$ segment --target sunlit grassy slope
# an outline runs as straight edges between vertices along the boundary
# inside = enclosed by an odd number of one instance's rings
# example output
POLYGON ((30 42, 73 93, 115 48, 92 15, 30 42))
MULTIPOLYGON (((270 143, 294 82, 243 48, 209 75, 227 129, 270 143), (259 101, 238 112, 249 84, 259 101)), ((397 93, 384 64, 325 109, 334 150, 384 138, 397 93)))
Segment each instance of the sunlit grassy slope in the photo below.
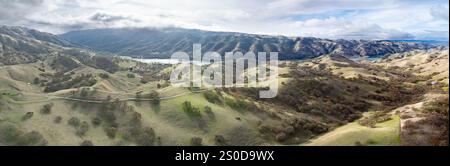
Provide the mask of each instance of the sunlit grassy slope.
POLYGON ((400 145, 399 128, 400 118, 397 116, 393 116, 391 120, 381 123, 377 124, 376 128, 372 128, 360 125, 358 122, 349 123, 319 137, 304 145, 311 146, 354 146, 358 142, 363 145, 374 146, 391 146, 400 145))

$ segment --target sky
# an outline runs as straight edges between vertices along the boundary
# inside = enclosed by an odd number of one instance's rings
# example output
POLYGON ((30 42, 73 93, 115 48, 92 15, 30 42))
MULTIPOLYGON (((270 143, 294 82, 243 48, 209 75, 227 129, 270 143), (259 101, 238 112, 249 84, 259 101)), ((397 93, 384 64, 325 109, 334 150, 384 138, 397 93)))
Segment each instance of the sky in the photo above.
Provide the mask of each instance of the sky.
POLYGON ((314 37, 334 39, 361 39, 378 40, 385 39, 408 40, 441 40, 448 41, 449 35, 449 0, 443 0, 150 0, 13 0, 0 0, 0 25, 17 26, 22 26, 56 34, 76 30, 100 28, 147 27, 159 28, 168 27, 173 27, 219 31, 241 32, 245 33, 275 35, 314 37))

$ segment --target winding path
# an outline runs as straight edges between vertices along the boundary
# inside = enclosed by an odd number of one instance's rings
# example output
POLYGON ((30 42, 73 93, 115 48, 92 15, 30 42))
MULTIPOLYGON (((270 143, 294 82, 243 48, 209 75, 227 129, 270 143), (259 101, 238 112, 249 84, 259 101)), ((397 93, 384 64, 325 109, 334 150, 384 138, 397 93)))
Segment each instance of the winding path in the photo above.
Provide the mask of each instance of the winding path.
MULTIPOLYGON (((36 93, 22 92, 11 90, 0 90, 0 93, 3 93, 5 91, 12 92, 20 94, 36 96, 45 97, 48 99, 44 100, 36 100, 22 101, 12 100, 13 103, 20 104, 27 104, 34 103, 47 102, 53 100, 65 100, 81 102, 90 103, 111 103, 116 101, 118 100, 105 101, 107 100, 91 100, 74 98, 68 97, 64 97, 47 94, 40 94, 36 93)), ((201 93, 206 91, 208 90, 197 90, 199 91, 194 91, 186 92, 172 96, 160 97, 159 100, 167 100, 192 94, 197 93, 201 93)), ((157 99, 134 98, 123 98, 125 99, 120 99, 117 101, 152 101, 157 99)), ((103 91, 102 92, 106 93, 123 95, 127 94, 131 94, 129 93, 119 93, 103 91)))

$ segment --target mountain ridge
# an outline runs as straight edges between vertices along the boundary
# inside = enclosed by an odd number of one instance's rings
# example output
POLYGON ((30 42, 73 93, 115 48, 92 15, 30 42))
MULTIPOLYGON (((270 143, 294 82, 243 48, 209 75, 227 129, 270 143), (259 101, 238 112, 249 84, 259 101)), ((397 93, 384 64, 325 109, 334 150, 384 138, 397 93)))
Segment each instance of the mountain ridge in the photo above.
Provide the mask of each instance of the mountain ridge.
POLYGON ((104 29, 95 29, 74 31, 59 35, 62 38, 75 44, 85 46, 93 50, 98 51, 118 54, 124 56, 151 58, 169 58, 172 53, 180 51, 192 53, 192 45, 195 43, 202 44, 202 52, 215 51, 223 55, 226 52, 238 51, 247 52, 251 51, 256 52, 279 52, 280 59, 309 59, 328 54, 340 54, 348 57, 353 56, 367 56, 371 57, 410 51, 418 49, 428 49, 435 46, 423 43, 394 42, 383 40, 376 40, 372 41, 364 40, 348 40, 340 39, 336 40, 315 38, 311 37, 294 37, 278 36, 260 35, 231 32, 220 32, 206 31, 191 29, 169 28, 155 29, 157 28, 108 28, 104 29))
POLYGON ((47 33, 42 32, 35 30, 22 27, 18 27, 0 26, 0 65, 9 65, 25 63, 30 63, 35 61, 41 57, 46 56, 58 50, 60 50, 64 47, 68 47, 72 46, 69 42, 65 41, 54 35, 47 33))

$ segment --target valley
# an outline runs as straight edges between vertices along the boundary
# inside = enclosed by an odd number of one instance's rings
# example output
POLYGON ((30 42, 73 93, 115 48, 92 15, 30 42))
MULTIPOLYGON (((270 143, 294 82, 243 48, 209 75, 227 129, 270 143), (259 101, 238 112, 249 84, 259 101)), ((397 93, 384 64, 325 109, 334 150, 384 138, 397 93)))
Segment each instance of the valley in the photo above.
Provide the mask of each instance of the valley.
MULTIPOLYGON (((95 45, 102 42, 82 38, 73 44, 65 39, 75 36, 86 37, 75 32, 58 36, 21 28, 1 27, 0 76, 0 145, 101 146, 211 146, 251 146, 294 145, 305 146, 436 145, 448 145, 448 48, 443 47, 431 48, 427 45, 395 43, 384 49, 390 51, 370 50, 374 42, 342 41, 336 43, 358 43, 355 48, 367 47, 364 52, 374 52, 370 56, 385 56, 376 61, 351 61, 351 57, 366 56, 352 51, 329 50, 316 54, 283 51, 292 49, 282 45, 277 49, 266 49, 267 44, 252 44, 256 47, 264 47, 263 51, 277 50, 286 53, 279 66, 279 95, 273 99, 259 99, 258 88, 193 88, 172 87, 169 81, 170 74, 177 64, 146 63, 110 55, 117 51, 120 56, 139 55, 142 50, 136 49, 137 45, 113 38, 133 46, 95 45), (110 46, 121 50, 109 50, 110 46)), ((241 41, 240 47, 254 38, 261 38, 269 43, 293 42, 289 39, 236 34, 239 38, 226 41, 241 41)), ((161 45, 158 49, 183 51, 192 41, 179 41, 175 48, 166 48, 171 44, 161 45)), ((209 32, 215 34, 203 40, 218 40, 218 36, 229 38, 226 34, 209 32)), ((203 33, 196 31, 185 34, 176 29, 175 37, 203 33)), ((238 49, 236 45, 226 44, 233 50, 258 50, 251 47, 238 49)), ((318 53, 317 49, 330 49, 313 44, 310 51, 318 53)), ((205 42, 205 50, 214 49, 209 42, 205 42)), ((169 51, 149 58, 171 55, 169 51)), ((158 41, 171 41, 176 37, 164 39, 157 38, 158 41)), ((332 43, 330 47, 344 47, 332 43)), ((94 39, 110 39, 105 36, 94 39)), ((333 42, 324 40, 318 43, 333 42)), ((221 43, 212 43, 218 47, 221 43)), ((99 34, 104 35, 111 30, 99 34)))

